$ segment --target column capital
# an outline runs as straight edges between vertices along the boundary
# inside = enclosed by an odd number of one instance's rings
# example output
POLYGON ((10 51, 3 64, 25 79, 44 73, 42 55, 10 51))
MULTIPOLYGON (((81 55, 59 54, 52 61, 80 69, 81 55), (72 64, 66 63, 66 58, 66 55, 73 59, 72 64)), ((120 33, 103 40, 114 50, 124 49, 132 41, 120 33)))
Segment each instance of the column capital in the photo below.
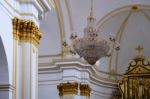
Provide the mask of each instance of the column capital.
POLYGON ((90 96, 91 90, 92 90, 90 86, 91 85, 85 84, 80 84, 80 95, 83 96, 90 96))
POLYGON ((60 83, 57 87, 59 91, 59 95, 62 96, 68 94, 77 94, 78 92, 78 83, 76 82, 68 82, 66 83, 60 83))
POLYGON ((20 19, 16 17, 14 17, 12 21, 13 21, 12 25, 13 23, 13 35, 14 39, 21 41, 28 41, 32 43, 36 46, 38 47, 39 46, 39 42, 42 36, 42 31, 41 33, 39 29, 37 25, 36 27, 36 25, 32 20, 28 20, 20 19))

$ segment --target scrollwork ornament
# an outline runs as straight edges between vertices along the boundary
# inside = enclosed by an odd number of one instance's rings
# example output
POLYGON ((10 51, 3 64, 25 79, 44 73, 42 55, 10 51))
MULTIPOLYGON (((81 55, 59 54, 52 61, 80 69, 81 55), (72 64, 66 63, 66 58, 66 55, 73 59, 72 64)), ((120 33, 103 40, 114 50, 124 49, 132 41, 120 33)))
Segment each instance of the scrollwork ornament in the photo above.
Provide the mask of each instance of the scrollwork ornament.
POLYGON ((129 65, 132 66, 136 66, 138 64, 134 61, 131 61, 129 65))
MULTIPOLYGON (((129 64, 128 70, 125 72, 122 82, 124 83, 119 83, 119 87, 122 93, 122 96, 125 96, 121 99, 149 99, 150 95, 150 65, 149 63, 143 55, 140 54, 136 56, 129 64)), ((141 51, 143 49, 142 47, 138 47, 137 50, 141 51)))
POLYGON ((145 60, 141 63, 145 66, 148 66, 149 64, 150 63, 146 60, 145 60))

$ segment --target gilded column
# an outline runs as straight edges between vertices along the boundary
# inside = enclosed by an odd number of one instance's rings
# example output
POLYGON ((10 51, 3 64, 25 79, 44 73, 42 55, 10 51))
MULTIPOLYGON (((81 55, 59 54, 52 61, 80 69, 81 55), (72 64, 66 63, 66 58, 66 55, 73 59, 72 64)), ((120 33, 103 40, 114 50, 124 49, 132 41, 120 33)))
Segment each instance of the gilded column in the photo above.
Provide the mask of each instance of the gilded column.
POLYGON ((125 92, 124 90, 125 94, 125 97, 124 95, 125 99, 128 99, 128 78, 126 78, 128 77, 124 78, 124 82, 125 86, 124 85, 125 89, 124 87, 125 92))
POLYGON ((14 58, 13 63, 14 61, 13 80, 13 84, 15 87, 13 99, 38 99, 37 95, 38 78, 37 73, 38 75, 38 50, 39 42, 42 36, 42 34, 39 30, 39 29, 35 24, 34 22, 30 20, 26 20, 20 19, 15 17, 12 21, 13 21, 13 28, 14 46, 14 58))

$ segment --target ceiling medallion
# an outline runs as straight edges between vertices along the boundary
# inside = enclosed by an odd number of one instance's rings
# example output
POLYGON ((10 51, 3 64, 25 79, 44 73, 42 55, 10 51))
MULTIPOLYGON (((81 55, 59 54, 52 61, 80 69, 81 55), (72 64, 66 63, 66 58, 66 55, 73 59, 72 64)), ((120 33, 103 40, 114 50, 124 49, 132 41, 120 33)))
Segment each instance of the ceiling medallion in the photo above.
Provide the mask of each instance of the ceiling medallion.
POLYGON ((76 33, 73 33, 70 38, 72 39, 73 43, 73 48, 78 55, 86 60, 90 65, 94 65, 96 62, 98 60, 103 57, 108 56, 110 56, 110 54, 112 51, 112 46, 111 48, 112 43, 118 45, 114 48, 116 48, 116 50, 120 50, 119 45, 116 41, 115 37, 111 35, 108 40, 100 35, 99 34, 99 30, 96 26, 96 19, 93 15, 93 0, 91 0, 91 10, 90 15, 87 19, 87 25, 84 29, 84 36, 82 38, 78 38, 76 33))

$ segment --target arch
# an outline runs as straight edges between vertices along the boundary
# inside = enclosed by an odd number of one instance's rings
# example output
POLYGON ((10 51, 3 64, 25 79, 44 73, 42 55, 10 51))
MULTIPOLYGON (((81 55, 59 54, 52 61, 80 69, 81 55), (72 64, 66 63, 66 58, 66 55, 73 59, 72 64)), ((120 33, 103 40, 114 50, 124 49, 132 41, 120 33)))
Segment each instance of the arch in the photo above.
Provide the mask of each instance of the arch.
POLYGON ((142 4, 130 4, 132 5, 128 5, 124 6, 114 9, 107 14, 102 17, 102 18, 97 21, 97 27, 99 27, 99 28, 103 26, 103 24, 115 16, 125 11, 132 11, 133 9, 133 7, 138 7, 138 9, 150 10, 150 5, 142 4))
MULTIPOLYGON (((134 12, 139 12, 143 10, 148 11, 150 11, 150 5, 146 4, 131 4, 129 5, 124 6, 114 9, 107 14, 105 16, 98 20, 97 25, 98 28, 103 28, 106 23, 110 20, 117 16, 118 15, 122 13, 125 13, 126 11, 126 16, 122 19, 125 20, 130 13, 130 11, 133 15, 134 12)), ((114 66, 116 74, 117 72, 118 74, 119 55, 121 54, 118 52, 117 51, 115 56, 114 54, 115 54, 113 50, 112 55, 109 60, 109 70, 111 73, 112 67, 113 66, 114 66), (113 63, 114 65, 112 65, 113 63)), ((116 32, 116 38, 119 42, 119 44, 121 40, 122 40, 124 32, 116 32)), ((118 30, 120 29, 118 26, 118 30)), ((123 21, 122 22, 123 24, 123 21)))
POLYGON ((4 47, 1 37, 0 38, 0 98, 3 99, 9 99, 9 89, 8 91, 9 87, 9 79, 8 66, 7 59, 4 47))

